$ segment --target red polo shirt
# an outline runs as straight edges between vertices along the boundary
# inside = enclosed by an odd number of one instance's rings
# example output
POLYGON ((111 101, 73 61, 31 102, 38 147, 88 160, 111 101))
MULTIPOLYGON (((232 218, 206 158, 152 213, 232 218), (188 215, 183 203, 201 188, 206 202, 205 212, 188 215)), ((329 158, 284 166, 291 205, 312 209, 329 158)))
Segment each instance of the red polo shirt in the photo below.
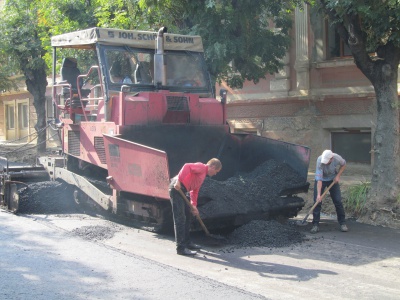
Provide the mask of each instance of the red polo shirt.
POLYGON ((185 187, 190 193, 191 199, 193 206, 197 207, 197 202, 199 190, 208 172, 208 165, 201 163, 186 163, 180 171, 178 175, 178 179, 185 187))

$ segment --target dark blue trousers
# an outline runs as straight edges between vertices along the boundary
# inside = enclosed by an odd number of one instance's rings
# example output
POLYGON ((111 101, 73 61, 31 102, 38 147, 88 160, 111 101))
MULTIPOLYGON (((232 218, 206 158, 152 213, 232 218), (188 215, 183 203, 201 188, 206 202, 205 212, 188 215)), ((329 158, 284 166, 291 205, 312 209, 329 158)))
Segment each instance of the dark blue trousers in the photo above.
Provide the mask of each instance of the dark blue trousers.
MULTIPOLYGON (((337 217, 338 222, 340 225, 345 224, 345 213, 344 208, 342 202, 341 192, 340 188, 339 183, 335 183, 332 187, 329 192, 333 202, 336 209, 337 217)), ((321 207, 324 200, 322 200, 322 202, 316 206, 313 212, 313 219, 312 224, 314 225, 318 225, 320 221, 320 217, 321 207)), ((321 196, 324 191, 332 182, 333 181, 322 181, 321 196)), ((314 186, 314 203, 316 202, 317 194, 317 181, 315 181, 314 186)))
MULTIPOLYGON (((174 184, 171 184, 169 189, 170 199, 172 207, 174 226, 175 238, 177 250, 182 250, 187 247, 190 242, 190 230, 193 217, 192 213, 190 208, 180 194, 175 188, 171 187, 174 184)), ((182 190, 186 195, 186 190, 182 184, 182 190)))

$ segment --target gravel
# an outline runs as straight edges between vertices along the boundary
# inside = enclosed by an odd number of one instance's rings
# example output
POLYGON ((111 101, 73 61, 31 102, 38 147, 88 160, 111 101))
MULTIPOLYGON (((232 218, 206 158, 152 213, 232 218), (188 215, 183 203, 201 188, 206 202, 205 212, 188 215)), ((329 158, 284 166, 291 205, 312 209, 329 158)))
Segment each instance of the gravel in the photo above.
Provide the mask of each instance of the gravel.
POLYGON ((269 221, 259 220, 254 220, 234 230, 228 237, 228 244, 234 248, 255 247, 269 247, 273 248, 290 246, 294 244, 301 243, 305 236, 294 227, 282 224, 274 220, 269 221))
MULTIPOLYGON (((283 198, 278 195, 281 190, 304 183, 304 180, 287 165, 271 160, 261 165, 252 172, 239 174, 224 181, 217 181, 207 177, 199 193, 200 214, 217 218, 221 216, 266 211, 283 207, 292 201, 301 203, 302 199, 297 197, 283 198)), ((75 202, 73 196, 73 187, 66 183, 55 181, 33 182, 19 189, 19 213, 30 214, 67 214, 82 213, 82 209, 75 202)), ((293 227, 281 224, 276 221, 254 220, 234 230, 227 238, 227 243, 231 248, 256 247, 283 247, 302 242, 303 235, 293 227)), ((72 234, 90 240, 102 240, 112 238, 119 228, 110 222, 110 226, 90 226, 74 229, 72 234)))
MULTIPOLYGON (((304 200, 298 196, 286 197, 278 196, 281 190, 298 186, 305 183, 302 177, 286 164, 278 162, 274 160, 268 160, 253 171, 249 173, 242 173, 230 178, 225 181, 217 181, 207 177, 199 193, 199 209, 200 213, 203 218, 216 218, 234 215, 268 213, 272 216, 272 211, 283 211, 289 206, 294 205, 300 207, 304 206, 304 200)), ((284 247, 303 242, 304 236, 295 227, 282 224, 275 220, 254 220, 235 229, 232 233, 227 236, 227 244, 230 250, 238 248, 255 247, 284 247)))
POLYGON ((199 193, 199 209, 200 213, 203 218, 214 218, 240 214, 267 212, 275 210, 281 210, 290 205, 296 202, 301 208, 304 204, 304 200, 298 196, 288 197, 280 197, 279 192, 283 189, 294 187, 305 183, 302 177, 287 165, 283 163, 279 163, 274 160, 269 160, 256 168, 253 172, 238 174, 224 181, 217 181, 207 177, 204 182, 199 193))
POLYGON ((55 181, 42 181, 44 182, 31 183, 23 187, 18 190, 19 196, 19 206, 18 213, 27 214, 63 214, 80 213, 81 211, 79 206, 75 202, 73 196, 74 188, 68 184, 55 181))
POLYGON ((74 229, 72 232, 73 235, 78 236, 86 240, 97 241, 105 240, 107 239, 111 239, 114 235, 114 234, 121 229, 116 226, 109 225, 111 226, 85 226, 78 228, 74 229))
MULTIPOLYGON (((18 213, 25 214, 35 214, 40 215, 45 214, 56 214, 61 215, 78 214, 82 214, 82 208, 75 203, 73 196, 74 188, 68 184, 56 181, 45 181, 43 182, 31 183, 23 187, 18 190, 19 196, 19 208, 18 213)), ((116 224, 110 223, 106 226, 85 226, 72 230, 71 235, 78 236, 86 240, 99 241, 112 238, 116 232, 120 230, 120 227, 116 224)))

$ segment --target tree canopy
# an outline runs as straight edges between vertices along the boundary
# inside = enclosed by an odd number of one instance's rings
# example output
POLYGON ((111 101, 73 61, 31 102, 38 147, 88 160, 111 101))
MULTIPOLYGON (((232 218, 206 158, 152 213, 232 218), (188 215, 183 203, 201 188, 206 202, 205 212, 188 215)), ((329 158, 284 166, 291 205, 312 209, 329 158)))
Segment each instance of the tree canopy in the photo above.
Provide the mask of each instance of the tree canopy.
POLYGON ((149 25, 155 29, 163 25, 170 27, 172 32, 178 32, 186 34, 196 34, 202 36, 205 49, 205 55, 209 70, 215 80, 219 81, 223 80, 232 87, 241 88, 245 80, 256 83, 267 74, 277 72, 282 65, 281 60, 285 55, 290 43, 289 32, 292 22, 292 13, 297 4, 301 4, 297 1, 280 1, 222 0, 218 1, 206 0, 199 1, 181 0, 174 1, 170 0, 163 1, 141 0, 139 4, 142 10, 147 13, 149 25))
MULTIPOLYGON (((223 80, 233 87, 242 87, 244 81, 248 80, 256 83, 267 74, 277 72, 282 65, 281 60, 285 55, 290 43, 288 34, 291 27, 291 14, 296 6, 302 2, 296 0, 282 1, 221 0, 217 1, 211 0, 192 1, 186 0, 166 0, 162 1, 144 0, 71 0, 67 1, 57 0, 28 1, 22 0, 6 0, 7 12, 11 7, 32 6, 27 12, 34 23, 25 27, 38 30, 37 36, 45 53, 41 56, 49 67, 51 63, 50 38, 53 35, 95 26, 128 29, 157 30, 163 26, 169 27, 169 32, 187 34, 197 34, 202 36, 205 49, 205 55, 209 70, 215 80, 223 80)), ((15 18, 13 13, 7 20, 15 18)))
MULTIPOLYGON (((2 92, 14 90, 18 90, 18 87, 16 82, 14 81, 16 80, 11 79, 11 74, 2 69, 4 68, 0 67, 0 92, 2 92)), ((0 62, 0 63, 2 66, 6 63, 3 62, 0 62)))
MULTIPOLYGON (((41 37, 47 34, 38 25, 38 12, 35 1, 23 0, 7 0, 4 7, 0 12, 0 39, 2 42, 0 46, 1 57, 11 62, 14 68, 14 72, 18 74, 23 74, 28 91, 32 94, 34 99, 33 103, 35 107, 37 115, 37 121, 35 128, 38 133, 38 152, 43 152, 46 148, 46 131, 42 130, 46 125, 45 100, 45 94, 47 83, 47 78, 46 74, 47 66, 43 58, 46 53, 42 45, 41 37)), ((10 68, 7 72, 13 72, 10 68)))
POLYGON ((0 92, 10 91, 14 90, 18 90, 16 74, 15 71, 19 69, 15 65, 15 61, 9 56, 4 48, 0 45, 0 92))
MULTIPOLYGON (((281 60, 285 55, 290 43, 288 34, 292 23, 291 14, 300 1, 281 1, 221 0, 217 1, 207 0, 196 1, 182 0, 166 0, 162 1, 144 0, 101 0, 85 1, 81 0, 59 1, 40 1, 41 24, 46 27, 51 35, 94 26, 126 29, 157 30, 164 25, 169 28, 168 32, 188 34, 202 35, 208 68, 214 80, 225 80, 230 86, 241 88, 245 79, 256 83, 267 74, 277 72, 282 65, 281 60)), ((45 60, 50 62, 50 56, 45 60)))

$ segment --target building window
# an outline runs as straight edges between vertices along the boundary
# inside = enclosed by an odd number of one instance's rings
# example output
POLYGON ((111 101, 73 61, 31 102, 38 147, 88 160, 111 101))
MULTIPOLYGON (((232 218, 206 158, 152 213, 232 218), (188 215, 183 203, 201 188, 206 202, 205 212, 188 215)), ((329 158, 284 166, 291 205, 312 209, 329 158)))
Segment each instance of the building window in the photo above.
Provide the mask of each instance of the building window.
POLYGON ((348 57, 352 55, 350 49, 344 42, 340 37, 336 30, 336 26, 331 24, 327 19, 326 21, 326 31, 327 59, 332 59, 337 58, 348 57))
POLYGON ((364 163, 371 164, 371 132, 362 132, 358 130, 353 131, 351 130, 348 132, 331 132, 332 146, 332 151, 340 155, 348 162, 360 163, 364 163))
POLYGON ((6 125, 8 130, 13 129, 15 128, 14 115, 14 106, 12 105, 7 105, 6 108, 6 125))
POLYGON ((18 113, 19 111, 18 117, 19 127, 20 129, 24 129, 28 128, 29 125, 28 120, 29 120, 28 116, 29 112, 28 108, 28 104, 24 103, 20 103, 19 105, 18 103, 18 113))

